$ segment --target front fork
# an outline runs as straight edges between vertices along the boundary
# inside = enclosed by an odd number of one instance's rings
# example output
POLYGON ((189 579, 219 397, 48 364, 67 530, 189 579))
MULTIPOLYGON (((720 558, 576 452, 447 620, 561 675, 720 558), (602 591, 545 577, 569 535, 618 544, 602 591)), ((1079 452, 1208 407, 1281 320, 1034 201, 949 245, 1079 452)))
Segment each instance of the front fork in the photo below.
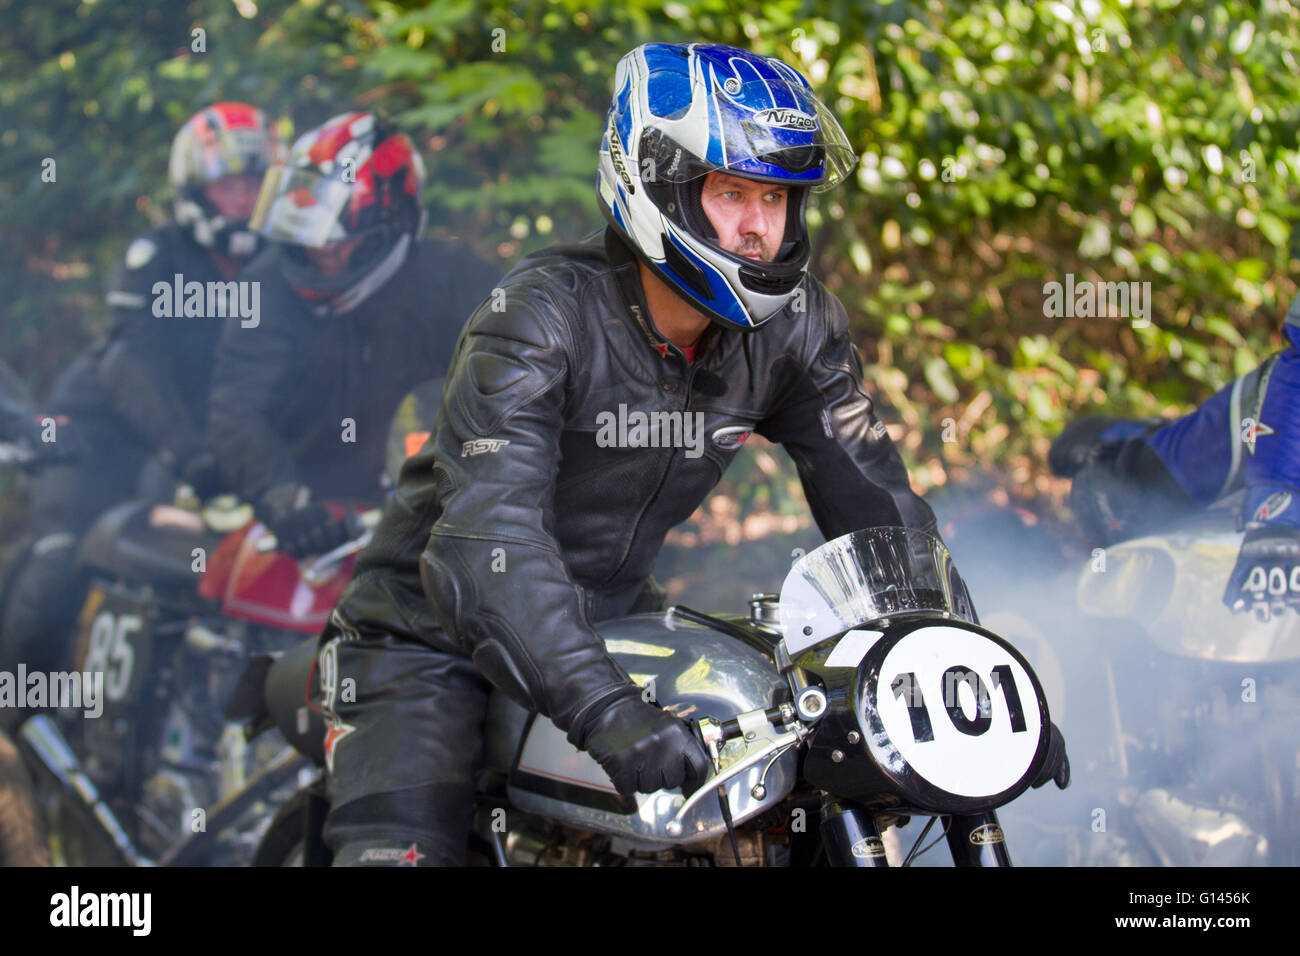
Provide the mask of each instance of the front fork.
MULTIPOLYGON (((821 836, 830 866, 853 867, 889 867, 879 828, 873 814, 827 796, 823 800, 821 815, 821 836)), ((947 828, 946 836, 954 864, 959 867, 1008 867, 1012 865, 995 812, 989 812, 966 816, 945 816, 940 820, 947 828)))
POLYGON ((826 795, 823 799, 821 811, 821 836, 828 863, 837 867, 889 867, 879 828, 873 814, 844 803, 826 795))
POLYGON ((954 864, 959 867, 1010 867, 1012 863, 1004 839, 1003 833, 994 810, 983 813, 966 816, 953 816, 943 819, 948 826, 947 840, 954 864))

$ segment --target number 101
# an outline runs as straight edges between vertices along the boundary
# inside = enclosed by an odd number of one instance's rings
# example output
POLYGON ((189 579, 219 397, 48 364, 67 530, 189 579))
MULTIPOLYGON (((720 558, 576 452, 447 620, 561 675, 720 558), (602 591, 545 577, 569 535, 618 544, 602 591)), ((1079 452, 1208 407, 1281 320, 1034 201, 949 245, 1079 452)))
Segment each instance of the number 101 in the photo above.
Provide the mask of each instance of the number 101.
MULTIPOLYGON (((992 722, 992 699, 986 686, 974 669, 958 665, 945 670, 942 677, 943 684, 944 710, 952 724, 958 731, 971 736, 980 736, 988 730, 992 722), (976 702, 976 715, 972 718, 967 716, 959 701, 957 687, 962 684, 970 685, 976 702)), ((914 672, 902 672, 894 678, 890 686, 894 696, 903 699, 908 711, 914 740, 919 743, 934 740, 930 715, 919 683, 914 672)), ((992 669, 989 680, 995 690, 1001 690, 1008 709, 1012 732, 1019 733, 1027 729, 1019 694, 1010 666, 1002 663, 992 669)))

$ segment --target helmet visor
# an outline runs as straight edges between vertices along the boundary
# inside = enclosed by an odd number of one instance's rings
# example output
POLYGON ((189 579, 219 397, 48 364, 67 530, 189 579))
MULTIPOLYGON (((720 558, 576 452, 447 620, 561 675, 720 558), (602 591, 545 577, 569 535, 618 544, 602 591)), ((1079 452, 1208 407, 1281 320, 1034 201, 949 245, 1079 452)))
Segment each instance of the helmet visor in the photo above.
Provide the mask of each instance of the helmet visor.
POLYGON ((703 107, 708 110, 708 124, 667 120, 657 141, 651 139, 641 154, 651 162, 641 173, 643 179, 682 183, 715 171, 763 181, 812 187, 816 191, 828 190, 843 180, 853 169, 858 159, 833 113, 807 87, 784 81, 766 79, 734 84, 730 79, 724 84, 715 84, 703 107), (687 129, 708 129, 707 142, 693 142, 703 137, 687 135, 687 129))
POLYGON ((189 185, 198 185, 229 176, 248 175, 261 175, 275 156, 275 142, 266 128, 215 128, 205 122, 200 131, 188 126, 183 129, 173 149, 170 174, 174 182, 189 185))
POLYGON ((323 176, 311 170, 291 169, 281 164, 267 170, 250 224, 252 229, 273 241, 314 248, 318 248, 348 237, 340 221, 340 216, 347 207, 352 195, 350 186, 338 179, 323 176))

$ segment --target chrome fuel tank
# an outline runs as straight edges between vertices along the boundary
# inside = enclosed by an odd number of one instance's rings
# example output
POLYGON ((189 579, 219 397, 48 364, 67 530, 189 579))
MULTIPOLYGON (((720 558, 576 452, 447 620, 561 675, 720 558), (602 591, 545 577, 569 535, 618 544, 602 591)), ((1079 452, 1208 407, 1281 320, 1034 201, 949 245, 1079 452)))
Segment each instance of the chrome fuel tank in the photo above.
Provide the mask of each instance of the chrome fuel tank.
MULTIPOLYGON (((712 840, 727 831, 716 799, 700 800, 685 818, 668 827, 684 801, 677 790, 635 795, 635 801, 621 798, 605 773, 589 755, 573 747, 549 719, 529 713, 497 692, 488 707, 487 754, 490 766, 508 773, 508 797, 515 806, 572 826, 623 837, 633 844, 653 849, 712 840)), ((611 654, 662 708, 690 721, 708 716, 723 721, 743 713, 774 706, 785 685, 771 660, 757 649, 710 628, 652 613, 605 622, 597 626, 611 654)), ((769 765, 766 759, 729 781, 727 790, 734 823, 739 823, 780 802, 795 787, 798 755, 790 748, 769 765)), ((745 756, 746 749, 763 744, 761 739, 731 741, 723 751, 724 767, 745 756)))

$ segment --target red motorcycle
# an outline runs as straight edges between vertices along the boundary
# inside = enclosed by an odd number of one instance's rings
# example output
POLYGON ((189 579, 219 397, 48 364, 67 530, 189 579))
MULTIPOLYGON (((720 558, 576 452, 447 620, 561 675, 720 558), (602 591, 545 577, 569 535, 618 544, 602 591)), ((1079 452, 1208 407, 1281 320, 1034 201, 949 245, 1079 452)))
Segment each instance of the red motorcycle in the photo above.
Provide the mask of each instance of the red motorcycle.
MULTIPOLYGON (((56 862, 92 865, 246 864, 275 808, 297 788, 299 773, 310 765, 278 734, 253 735, 224 716, 228 704, 237 710, 241 678, 251 657, 255 665, 319 632, 351 575, 356 553, 364 547, 379 513, 340 503, 330 507, 356 524, 356 538, 326 554, 301 562, 274 550, 274 538, 245 505, 198 509, 131 501, 106 511, 84 537, 77 558, 91 584, 76 626, 75 673, 47 676, 48 700, 27 702, 46 708, 23 723, 16 738, 34 778, 36 797, 56 862)), ((304 711, 300 718, 304 732, 311 716, 304 711)))

